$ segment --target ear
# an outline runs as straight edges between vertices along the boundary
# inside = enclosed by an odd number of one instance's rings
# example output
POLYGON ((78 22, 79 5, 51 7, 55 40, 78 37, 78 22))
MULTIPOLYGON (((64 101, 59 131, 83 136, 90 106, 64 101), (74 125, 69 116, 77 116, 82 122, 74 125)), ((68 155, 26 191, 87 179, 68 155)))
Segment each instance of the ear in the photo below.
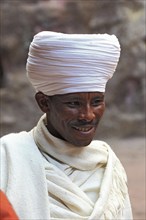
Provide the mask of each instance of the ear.
POLYGON ((49 109, 50 104, 49 106, 50 102, 50 100, 48 96, 41 92, 37 92, 35 95, 35 98, 40 108, 44 113, 48 113, 48 112, 50 108, 49 109))

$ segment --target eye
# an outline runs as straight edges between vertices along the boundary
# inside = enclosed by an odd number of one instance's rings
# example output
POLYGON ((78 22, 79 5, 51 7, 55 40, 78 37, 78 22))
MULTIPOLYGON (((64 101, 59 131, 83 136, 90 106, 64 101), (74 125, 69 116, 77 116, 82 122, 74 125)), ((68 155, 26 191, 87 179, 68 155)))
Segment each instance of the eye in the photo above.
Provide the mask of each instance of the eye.
POLYGON ((72 108, 76 108, 80 106, 80 102, 78 101, 72 101, 64 103, 69 107, 72 108))
POLYGON ((102 104, 104 100, 103 98, 97 98, 96 100, 95 98, 92 102, 92 106, 96 106, 94 107, 98 106, 102 104))

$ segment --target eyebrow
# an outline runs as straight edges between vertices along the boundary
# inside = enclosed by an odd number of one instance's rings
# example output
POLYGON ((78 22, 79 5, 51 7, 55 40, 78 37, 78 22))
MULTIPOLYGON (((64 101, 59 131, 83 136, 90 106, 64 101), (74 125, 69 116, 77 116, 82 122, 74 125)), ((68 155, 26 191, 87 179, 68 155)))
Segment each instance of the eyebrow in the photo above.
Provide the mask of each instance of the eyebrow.
MULTIPOLYGON (((61 97, 62 97, 66 96, 64 97, 73 97, 71 96, 76 97, 77 96, 78 98, 80 93, 81 94, 81 92, 79 93, 73 93, 67 94, 57 95, 61 97)), ((95 95, 96 96, 104 96, 104 93, 102 92, 93 92, 95 95), (95 94, 95 93, 96 93, 97 94, 95 94)), ((90 92, 86 92, 84 93, 88 93, 90 92)), ((91 91, 90 93, 92 93, 91 91)))
MULTIPOLYGON (((63 102, 66 101, 64 102, 68 101, 66 102, 71 101, 77 101, 75 100, 80 101, 84 100, 85 99, 75 94, 68 94, 70 95, 61 96, 57 96, 56 99, 63 102)), ((91 97, 91 100, 100 99, 100 100, 104 100, 104 93, 99 93, 101 94, 96 94, 95 96, 91 97)))
MULTIPOLYGON (((82 100, 82 96, 81 98, 78 94, 80 93, 70 93, 66 94, 63 94, 50 96, 50 97, 52 100, 55 99, 59 100, 66 99, 71 99, 82 100)), ((92 99, 97 98, 104 98, 105 94, 104 92, 92 92, 96 95, 93 97, 92 98, 92 99)), ((86 92, 84 93, 88 93, 90 92, 86 92)), ((90 93, 92 93, 91 91, 90 93)))

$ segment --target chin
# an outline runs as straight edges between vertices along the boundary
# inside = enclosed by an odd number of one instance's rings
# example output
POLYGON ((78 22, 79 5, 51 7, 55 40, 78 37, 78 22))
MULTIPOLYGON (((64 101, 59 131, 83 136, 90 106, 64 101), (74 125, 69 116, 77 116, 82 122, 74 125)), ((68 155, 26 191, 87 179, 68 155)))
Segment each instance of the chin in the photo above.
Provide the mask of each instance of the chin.
POLYGON ((90 140, 86 141, 79 141, 72 144, 75 145, 77 147, 87 147, 92 141, 93 140, 90 140))

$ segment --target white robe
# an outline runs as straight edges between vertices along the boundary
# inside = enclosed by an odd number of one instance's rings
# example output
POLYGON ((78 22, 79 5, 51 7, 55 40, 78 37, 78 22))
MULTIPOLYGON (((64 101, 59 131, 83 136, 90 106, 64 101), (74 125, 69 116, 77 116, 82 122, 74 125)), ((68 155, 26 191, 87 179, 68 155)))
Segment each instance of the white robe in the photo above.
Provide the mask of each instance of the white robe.
POLYGON ((61 219, 72 220, 131 220, 132 216, 131 207, 126 182, 126 174, 120 162, 112 150, 105 142, 99 141, 93 141, 88 147, 76 147, 51 135, 45 127, 45 119, 43 115, 36 128, 29 132, 23 132, 16 134, 11 134, 4 136, 1 140, 1 188, 6 194, 20 219, 31 220, 57 220, 61 219))

